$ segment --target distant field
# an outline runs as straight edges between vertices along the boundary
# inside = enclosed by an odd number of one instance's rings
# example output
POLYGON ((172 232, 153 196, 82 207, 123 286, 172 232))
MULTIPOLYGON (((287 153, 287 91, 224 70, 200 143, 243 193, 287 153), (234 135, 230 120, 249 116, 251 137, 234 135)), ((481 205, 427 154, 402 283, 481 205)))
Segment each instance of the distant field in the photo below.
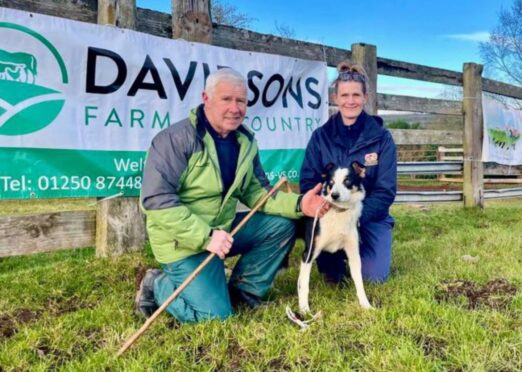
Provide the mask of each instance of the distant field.
POLYGON ((18 200, 8 200, 0 201, 0 215, 36 214, 38 213, 66 211, 85 210, 91 210, 95 208, 96 199, 78 198, 65 198, 61 199, 40 199, 18 200))
MULTIPOLYGON (((434 190, 461 191, 463 188, 463 183, 459 182, 439 181, 434 178, 419 178, 421 177, 414 178, 405 175, 398 177, 398 189, 404 191, 413 191, 411 190, 422 191, 434 190)), ((506 183, 487 183, 483 184, 485 189, 521 188, 522 184, 506 183)))

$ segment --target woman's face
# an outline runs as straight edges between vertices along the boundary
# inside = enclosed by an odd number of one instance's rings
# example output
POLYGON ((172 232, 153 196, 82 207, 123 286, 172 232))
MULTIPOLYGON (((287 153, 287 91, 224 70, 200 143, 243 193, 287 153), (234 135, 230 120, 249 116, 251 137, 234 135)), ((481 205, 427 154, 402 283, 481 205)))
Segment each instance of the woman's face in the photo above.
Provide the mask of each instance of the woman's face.
POLYGON ((334 97, 334 100, 340 111, 345 125, 350 125, 354 123, 363 110, 364 106, 367 101, 368 96, 363 91, 363 84, 356 81, 340 81, 337 87, 337 91, 334 97))

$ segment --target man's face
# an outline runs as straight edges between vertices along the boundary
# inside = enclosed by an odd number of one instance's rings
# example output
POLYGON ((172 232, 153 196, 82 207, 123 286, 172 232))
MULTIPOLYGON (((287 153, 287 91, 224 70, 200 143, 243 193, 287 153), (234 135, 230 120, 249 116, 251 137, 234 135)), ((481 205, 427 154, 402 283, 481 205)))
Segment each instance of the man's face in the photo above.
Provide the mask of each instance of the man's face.
POLYGON ((205 113, 211 125, 217 133, 224 137, 237 129, 242 123, 246 113, 247 101, 247 96, 246 87, 242 85, 238 85, 227 81, 221 81, 216 86, 210 97, 207 92, 203 92, 203 100, 205 113))
POLYGON ((334 98, 335 103, 337 104, 342 116, 344 124, 349 125, 354 123, 363 110, 368 97, 363 91, 362 83, 354 81, 341 81, 338 85, 336 94, 334 98))

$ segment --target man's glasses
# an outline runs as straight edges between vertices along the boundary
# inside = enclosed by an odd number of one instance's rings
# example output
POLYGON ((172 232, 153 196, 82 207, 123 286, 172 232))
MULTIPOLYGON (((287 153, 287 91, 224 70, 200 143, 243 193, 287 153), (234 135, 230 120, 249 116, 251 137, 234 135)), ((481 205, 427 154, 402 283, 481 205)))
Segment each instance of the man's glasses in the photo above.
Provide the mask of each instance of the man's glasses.
POLYGON ((367 83, 367 77, 362 74, 358 72, 354 71, 343 71, 345 72, 340 72, 337 78, 337 80, 342 81, 355 81, 363 83, 367 83))

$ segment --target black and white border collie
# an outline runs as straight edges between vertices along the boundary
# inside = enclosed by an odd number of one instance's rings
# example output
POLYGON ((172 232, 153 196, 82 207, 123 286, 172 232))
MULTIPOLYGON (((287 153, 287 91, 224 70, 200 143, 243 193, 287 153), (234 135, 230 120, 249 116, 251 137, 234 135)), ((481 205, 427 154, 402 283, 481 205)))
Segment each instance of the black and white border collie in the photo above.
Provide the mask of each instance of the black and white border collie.
POLYGON ((362 179, 365 175, 365 167, 358 162, 353 162, 350 168, 337 168, 331 163, 326 166, 323 176, 322 196, 329 202, 331 206, 328 212, 321 218, 314 222, 314 226, 311 231, 312 237, 307 239, 310 243, 304 249, 298 282, 298 288, 299 306, 301 313, 309 313, 309 282, 312 264, 322 251, 334 253, 341 249, 345 251, 348 258, 350 273, 355 285, 357 297, 361 306, 365 309, 373 308, 368 300, 364 289, 361 270, 361 261, 359 253, 359 236, 357 228, 357 223, 362 211, 362 202, 365 196, 365 192, 362 183, 362 179))

